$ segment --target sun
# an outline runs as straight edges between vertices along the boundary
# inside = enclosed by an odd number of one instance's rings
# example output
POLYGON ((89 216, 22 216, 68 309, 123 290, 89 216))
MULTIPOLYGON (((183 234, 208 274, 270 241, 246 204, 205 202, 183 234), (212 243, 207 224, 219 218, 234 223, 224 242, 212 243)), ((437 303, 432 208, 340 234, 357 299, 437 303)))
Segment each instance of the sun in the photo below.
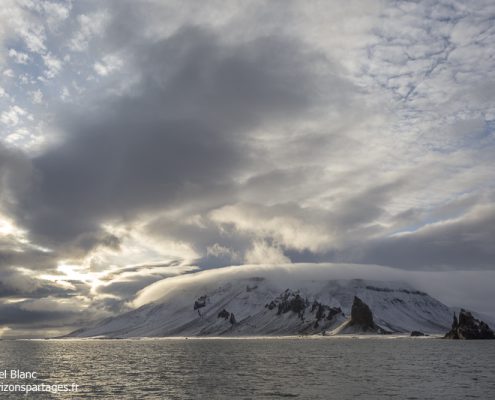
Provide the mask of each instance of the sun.
POLYGON ((99 280, 100 273, 91 272, 87 272, 87 268, 83 265, 72 264, 60 261, 56 269, 58 273, 52 274, 46 274, 41 276, 42 279, 44 279, 61 283, 73 281, 78 281, 86 283, 92 286, 96 284, 99 280))

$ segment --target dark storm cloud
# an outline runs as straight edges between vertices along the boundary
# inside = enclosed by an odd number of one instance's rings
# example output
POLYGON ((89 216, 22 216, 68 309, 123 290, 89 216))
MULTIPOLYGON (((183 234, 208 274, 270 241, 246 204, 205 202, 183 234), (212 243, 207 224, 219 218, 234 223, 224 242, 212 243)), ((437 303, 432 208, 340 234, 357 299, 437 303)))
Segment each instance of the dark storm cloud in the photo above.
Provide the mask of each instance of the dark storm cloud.
POLYGON ((10 209, 8 208, 17 206, 17 196, 24 194, 28 191, 32 181, 32 168, 30 163, 25 154, 18 150, 7 148, 0 142, 0 211, 4 211, 10 209))
POLYGON ((41 323, 44 325, 58 321, 63 321, 78 314, 74 311, 53 311, 48 309, 46 310, 31 310, 23 308, 26 304, 30 304, 30 302, 20 302, 22 303, 0 304, 0 326, 5 325, 13 326, 24 325, 32 326, 41 323))
MULTIPOLYGON (((65 305, 60 303, 54 298, 46 298, 44 299, 30 299, 13 302, 0 302, 0 326, 6 326, 13 330, 22 329, 27 329, 32 330, 45 328, 65 326, 67 327, 78 326, 86 324, 93 319, 103 318, 109 315, 108 312, 104 311, 100 308, 101 304, 95 302, 91 308, 80 308, 76 305, 65 305)), ((38 337, 43 335, 38 333, 38 337)), ((36 336, 36 330, 33 335, 36 336)), ((29 336, 33 336, 32 332, 29 336)))
POLYGON ((142 84, 148 99, 159 106, 160 112, 168 118, 194 119, 231 135, 246 127, 252 129, 261 123, 281 118, 285 119, 293 113, 301 113, 318 101, 317 83, 311 74, 316 72, 315 68, 325 60, 317 54, 305 50, 302 43, 282 37, 272 37, 257 39, 245 44, 229 45, 222 43, 217 36, 203 29, 189 28, 182 29, 171 38, 145 48, 141 47, 137 50, 138 66, 143 78, 142 84))
MULTIPOLYGON (((230 208, 214 212, 221 227, 217 232, 212 228, 203 236, 220 245, 243 252, 247 250, 245 244, 256 238, 276 242, 292 262, 345 262, 384 265, 397 268, 415 270, 442 269, 461 270, 492 269, 495 255, 495 210, 492 205, 490 196, 470 196, 439 206, 432 210, 412 209, 396 214, 388 214, 386 207, 400 191, 411 187, 407 179, 399 179, 388 183, 373 185, 333 200, 331 210, 314 207, 302 207, 295 203, 279 203, 269 207, 258 204, 239 203, 230 208)), ((173 228, 172 232, 179 232, 194 239, 194 243, 205 246, 192 232, 193 226, 183 226, 182 229, 173 228)), ((199 262, 209 264, 214 258, 206 257, 199 262)), ((197 230, 198 236, 205 225, 197 230)))
POLYGON ((229 143, 220 139, 218 134, 191 121, 167 121, 140 119, 141 115, 134 115, 132 107, 117 120, 106 126, 92 127, 59 148, 44 155, 33 163, 44 177, 33 196, 24 204, 30 219, 26 221, 33 234, 43 236, 55 241, 62 242, 79 238, 81 248, 90 249, 97 241, 114 246, 118 244, 117 239, 98 232, 100 222, 117 218, 133 217, 136 213, 178 203, 186 196, 200 196, 204 191, 213 190, 221 191, 229 171, 236 167, 240 156, 229 143))
POLYGON ((21 243, 15 240, 5 240, 5 237, 4 240, 0 240, 0 268, 13 265, 29 267, 33 266, 37 269, 41 269, 47 271, 55 271, 58 257, 55 253, 43 251, 21 243))
POLYGON ((131 69, 139 81, 128 95, 99 98, 96 105, 72 114, 62 122, 67 134, 61 143, 33 160, 37 184, 23 196, 17 211, 18 218, 36 240, 49 245, 68 243, 86 252, 97 245, 118 246, 118 239, 102 231, 99 223, 119 219, 131 219, 142 212, 192 204, 201 207, 207 206, 209 201, 235 195, 235 176, 252 158, 247 128, 254 129, 260 124, 303 113, 320 101, 313 94, 317 78, 311 69, 314 56, 296 42, 281 38, 268 38, 237 46, 225 44, 216 36, 208 31, 192 28, 181 30, 170 38, 152 44, 142 43, 137 49, 130 49, 129 58, 135 60, 131 69))
MULTIPOLYGON (((75 290, 70 290, 65 287, 61 287, 47 283, 45 284, 41 284, 37 287, 27 291, 22 290, 22 288, 17 285, 12 285, 7 282, 3 281, 4 277, 2 277, 2 281, 0 281, 0 298, 7 298, 24 297, 28 296, 30 298, 44 298, 49 296, 53 296, 59 298, 65 298, 69 297, 74 296, 79 293, 75 290)), ((25 276, 20 279, 29 280, 25 276)))
POLYGON ((69 298, 89 290, 88 288, 76 287, 78 283, 74 282, 74 288, 70 288, 66 286, 61 286, 53 282, 46 280, 37 278, 31 275, 32 272, 26 269, 20 269, 16 267, 7 266, 3 266, 0 270, 0 298, 24 298, 39 299, 51 296, 59 298, 69 298))
POLYGON ((476 208, 466 215, 458 219, 430 225, 413 232, 397 236, 369 241, 365 245, 359 261, 412 269, 448 268, 455 269, 493 269, 495 256, 495 210, 493 206, 476 208))

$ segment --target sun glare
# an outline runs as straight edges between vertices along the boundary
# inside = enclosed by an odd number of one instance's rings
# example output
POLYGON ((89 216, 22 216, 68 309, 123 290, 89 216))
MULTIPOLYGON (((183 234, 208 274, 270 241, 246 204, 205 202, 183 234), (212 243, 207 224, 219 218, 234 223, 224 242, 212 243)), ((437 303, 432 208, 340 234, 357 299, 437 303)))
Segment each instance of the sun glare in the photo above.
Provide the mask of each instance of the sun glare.
POLYGON ((72 264, 60 263, 57 267, 58 274, 44 274, 41 278, 52 281, 62 282, 71 281, 80 281, 88 283, 95 283, 98 279, 98 273, 86 272, 83 266, 72 264))
POLYGON ((17 227, 16 226, 13 222, 7 218, 3 217, 5 216, 0 216, 0 236, 5 236, 16 235, 16 236, 24 233, 22 230, 17 227))

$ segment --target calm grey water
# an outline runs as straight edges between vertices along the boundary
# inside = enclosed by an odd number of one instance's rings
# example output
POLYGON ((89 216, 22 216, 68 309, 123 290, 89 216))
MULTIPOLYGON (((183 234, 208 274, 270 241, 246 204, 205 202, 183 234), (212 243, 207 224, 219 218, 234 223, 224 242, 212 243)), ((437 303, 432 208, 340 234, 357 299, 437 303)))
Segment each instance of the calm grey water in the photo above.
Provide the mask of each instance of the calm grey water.
POLYGON ((318 340, 290 339, 216 340, 204 339, 200 340, 116 340, 68 341, 0 341, 0 370, 37 371, 37 379, 24 380, 0 379, 0 384, 65 384, 78 383, 78 393, 40 394, 26 396, 19 393, 0 393, 0 398, 50 398, 157 399, 269 399, 286 398, 309 399, 495 399, 495 341, 451 341, 431 339, 341 339, 318 340))

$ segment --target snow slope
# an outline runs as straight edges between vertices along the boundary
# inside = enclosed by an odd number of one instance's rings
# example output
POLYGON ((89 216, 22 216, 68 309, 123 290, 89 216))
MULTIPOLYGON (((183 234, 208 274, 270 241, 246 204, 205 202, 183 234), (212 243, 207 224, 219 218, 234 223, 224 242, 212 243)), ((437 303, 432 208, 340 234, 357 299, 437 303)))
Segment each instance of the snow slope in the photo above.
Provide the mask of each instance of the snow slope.
POLYGON ((265 269, 243 266, 242 269, 232 267, 201 272, 168 279, 153 285, 138 296, 137 304, 146 303, 134 310, 113 318, 107 319, 92 327, 73 332, 69 337, 119 337, 206 336, 279 335, 312 334, 336 331, 348 320, 354 296, 361 298, 372 310, 376 324, 388 331, 397 332, 407 332, 418 330, 427 333, 445 333, 451 325, 452 311, 445 305, 423 292, 417 290, 405 283, 393 281, 381 281, 365 279, 342 279, 330 268, 304 272, 277 268, 265 269))

